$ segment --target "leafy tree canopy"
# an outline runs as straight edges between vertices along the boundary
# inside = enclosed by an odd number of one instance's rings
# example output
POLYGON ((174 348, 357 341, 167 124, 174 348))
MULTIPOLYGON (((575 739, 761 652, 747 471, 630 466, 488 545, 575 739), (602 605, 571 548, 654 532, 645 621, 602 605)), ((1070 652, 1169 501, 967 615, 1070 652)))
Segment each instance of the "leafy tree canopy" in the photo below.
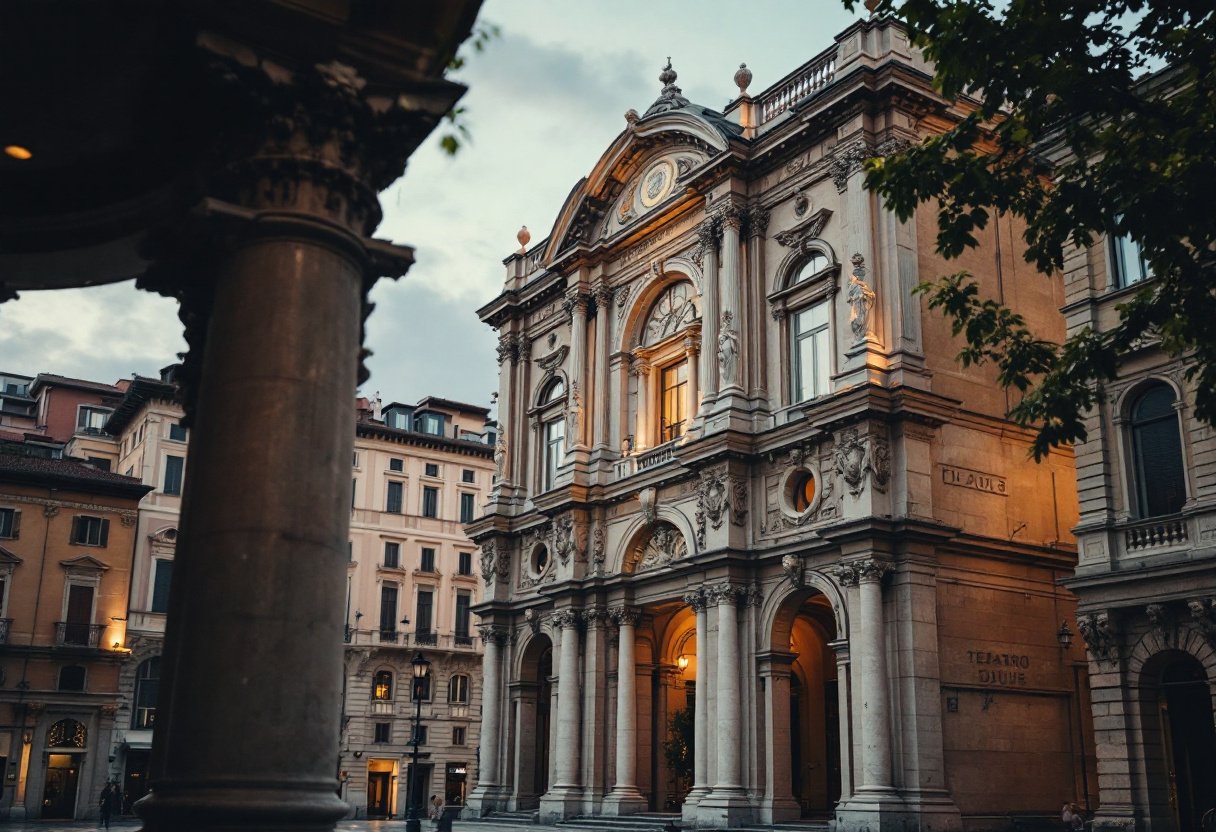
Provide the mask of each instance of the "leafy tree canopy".
MULTIPOLYGON (((1051 447, 1085 439, 1084 414, 1098 402, 1102 382, 1115 377, 1122 357, 1140 338, 1156 338, 1169 356, 1188 355, 1190 378, 1198 378, 1196 415, 1216 423, 1216 18, 1213 0, 1015 0, 997 5, 987 0, 868 0, 872 12, 900 18, 936 68, 935 86, 946 96, 974 97, 978 109, 947 132, 890 157, 870 160, 864 183, 906 221, 921 202, 935 202, 938 212, 937 252, 949 259, 972 247, 994 213, 1007 213, 1025 220, 1026 259, 1048 274, 1061 271, 1067 251, 1094 243, 1100 236, 1127 237, 1139 244, 1154 280, 1146 281, 1119 305, 1120 323, 1107 331, 1080 328, 1059 345, 1035 337, 1015 311, 984 297, 965 271, 918 287, 952 320, 955 334, 964 336, 962 363, 994 362, 1001 384, 1023 392, 1010 417, 1039 431, 1032 452, 1040 459, 1051 447)), ((858 0, 843 0, 853 10, 858 0)))

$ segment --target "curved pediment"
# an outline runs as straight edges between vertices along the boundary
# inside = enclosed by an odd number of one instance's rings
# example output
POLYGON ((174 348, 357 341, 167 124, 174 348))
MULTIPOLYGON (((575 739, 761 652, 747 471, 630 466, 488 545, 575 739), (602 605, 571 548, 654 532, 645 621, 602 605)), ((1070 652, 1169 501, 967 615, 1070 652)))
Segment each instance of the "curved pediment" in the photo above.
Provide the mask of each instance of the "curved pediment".
POLYGON ((575 244, 590 244, 610 235, 684 194, 680 184, 694 175, 696 171, 728 148, 731 140, 741 135, 742 128, 726 119, 718 112, 687 102, 669 82, 657 103, 640 118, 633 109, 626 114, 628 125, 601 157, 589 176, 580 181, 571 192, 557 218, 543 258, 546 265, 575 244))

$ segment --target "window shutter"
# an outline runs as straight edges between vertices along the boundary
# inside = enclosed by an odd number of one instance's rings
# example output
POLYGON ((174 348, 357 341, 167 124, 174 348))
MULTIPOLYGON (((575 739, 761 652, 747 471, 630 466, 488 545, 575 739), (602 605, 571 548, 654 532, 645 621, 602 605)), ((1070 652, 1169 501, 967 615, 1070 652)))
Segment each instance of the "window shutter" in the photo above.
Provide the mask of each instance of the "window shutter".
POLYGON ((101 547, 107 547, 108 543, 108 531, 110 523, 109 519, 101 519, 100 544, 101 547))
POLYGON ((21 516, 22 512, 15 509, 12 522, 12 528, 11 539, 18 539, 19 537, 21 516))
POLYGON ((70 537, 70 544, 75 545, 79 543, 79 532, 80 520, 79 516, 73 516, 70 537))

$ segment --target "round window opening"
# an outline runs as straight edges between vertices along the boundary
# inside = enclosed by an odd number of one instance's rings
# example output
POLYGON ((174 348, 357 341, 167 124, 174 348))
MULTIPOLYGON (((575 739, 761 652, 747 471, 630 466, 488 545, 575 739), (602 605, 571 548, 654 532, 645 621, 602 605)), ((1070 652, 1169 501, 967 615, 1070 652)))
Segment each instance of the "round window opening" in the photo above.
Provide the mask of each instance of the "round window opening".
POLYGON ((818 473, 809 467, 796 467, 786 475, 782 495, 782 507, 787 515, 798 518, 808 517, 818 506, 819 490, 818 473))
POLYGON ((549 563, 549 557, 547 547, 543 544, 536 547, 533 552, 532 563, 533 572, 538 575, 543 574, 549 563))

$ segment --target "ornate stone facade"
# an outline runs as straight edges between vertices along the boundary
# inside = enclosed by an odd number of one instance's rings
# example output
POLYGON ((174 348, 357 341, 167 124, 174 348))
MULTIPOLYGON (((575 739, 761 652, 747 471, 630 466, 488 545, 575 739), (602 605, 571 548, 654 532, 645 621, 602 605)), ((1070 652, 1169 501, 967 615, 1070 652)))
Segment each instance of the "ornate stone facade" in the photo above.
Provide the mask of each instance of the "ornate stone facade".
MULTIPOLYGON (((1059 452, 1039 466, 1024 459, 1028 434, 1005 421, 1006 404, 981 369, 957 367, 947 330, 910 293, 930 269, 949 268, 932 256, 933 216, 901 223, 860 188, 860 161, 917 124, 894 104, 872 105, 875 85, 891 83, 945 119, 958 112, 908 72, 904 33, 890 21, 859 22, 838 37, 832 111, 805 104, 795 119, 776 117, 752 124, 758 113, 781 113, 785 86, 741 99, 722 115, 682 100, 668 71, 659 102, 627 129, 570 197, 539 260, 509 257, 503 294, 479 310, 486 323, 549 347, 544 364, 501 364, 499 405, 511 432, 504 482, 492 513, 469 528, 493 564, 505 554, 521 581, 492 581, 477 614, 516 637, 486 661, 487 698, 482 778, 470 804, 473 811, 530 810, 546 823, 576 815, 679 811, 684 827, 724 828, 832 814, 839 831, 1004 826, 1007 812, 1057 817, 1060 799, 1081 799, 1094 752, 1073 717, 1080 702, 1055 632, 1075 601, 1054 582, 1074 564, 1071 455, 1059 452), (557 379, 584 397, 555 467, 546 427, 564 416, 559 406, 541 400, 557 379), (688 768, 670 766, 662 747, 674 727, 692 722, 688 768), (977 751, 978 736, 998 735, 1028 773, 1010 783, 1001 755, 977 751), (558 315, 563 300, 592 294, 595 305, 558 315), (604 608, 618 627, 600 627, 604 608)), ((1037 293, 1025 313, 1060 324, 1049 297, 1037 293)), ((794 75, 802 83, 827 83, 822 55, 794 75)))

